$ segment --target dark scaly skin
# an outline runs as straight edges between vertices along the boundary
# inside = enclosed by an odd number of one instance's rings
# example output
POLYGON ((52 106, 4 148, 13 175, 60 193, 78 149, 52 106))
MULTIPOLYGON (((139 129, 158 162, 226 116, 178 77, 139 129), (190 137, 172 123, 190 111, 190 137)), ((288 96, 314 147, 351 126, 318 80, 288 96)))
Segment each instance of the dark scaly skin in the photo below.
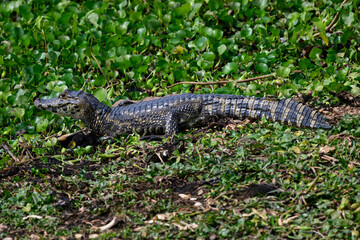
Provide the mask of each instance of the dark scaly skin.
POLYGON ((214 116, 241 119, 245 118, 260 119, 264 116, 266 119, 300 127, 318 128, 331 129, 331 126, 327 123, 327 119, 320 113, 292 99, 282 99, 280 100, 233 95, 213 94, 185 94, 173 95, 157 99, 133 103, 128 101, 116 107, 111 108, 97 100, 93 95, 80 91, 75 91, 65 90, 59 97, 51 99, 35 99, 35 107, 61 115, 71 117, 84 122, 86 126, 96 133, 102 136, 111 137, 118 135, 131 133, 135 131, 142 135, 159 135, 172 136, 178 133, 180 129, 189 128, 200 122, 205 121, 210 117, 214 116))

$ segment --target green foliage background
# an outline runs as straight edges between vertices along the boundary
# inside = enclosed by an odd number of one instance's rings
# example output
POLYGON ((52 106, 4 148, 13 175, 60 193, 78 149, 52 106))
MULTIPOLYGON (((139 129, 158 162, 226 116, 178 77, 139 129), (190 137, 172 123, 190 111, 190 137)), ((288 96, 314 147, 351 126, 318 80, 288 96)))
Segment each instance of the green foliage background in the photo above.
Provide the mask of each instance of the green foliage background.
MULTIPOLYGON (((297 1, 284 0, 274 1, 260 0, 224 1, 220 0, 162 1, 34 1, 7 1, 0 3, 0 143, 9 147, 13 156, 3 147, 0 151, 0 170, 14 165, 14 157, 21 161, 34 157, 46 162, 44 155, 63 153, 66 149, 60 149, 54 136, 72 129, 75 121, 35 109, 33 99, 40 97, 54 97, 67 88, 90 92, 109 105, 120 99, 141 99, 147 96, 162 96, 173 93, 193 92, 198 93, 225 93, 258 96, 295 97, 300 93, 311 98, 310 103, 314 106, 329 107, 341 104, 337 94, 347 92, 354 97, 360 96, 360 66, 359 1, 297 1), (207 82, 228 79, 238 80, 275 72, 275 78, 246 83, 205 86, 184 84, 169 88, 173 84, 183 81, 207 82), (32 156, 23 157, 25 149, 31 149, 32 156), (335 18, 335 23, 331 29, 327 28, 335 18)), ((279 217, 273 217, 274 225, 265 227, 274 229, 267 234, 283 234, 290 231, 294 238, 308 236, 304 232, 320 231, 327 237, 358 237, 359 208, 339 207, 336 202, 340 202, 343 192, 339 190, 316 210, 324 208, 326 218, 332 220, 318 228, 302 231, 302 222, 287 229, 283 226, 274 226, 279 217), (342 215, 346 217, 339 222, 333 222, 342 215), (340 211, 350 209, 348 215, 340 211)), ((343 189, 351 189, 359 184, 354 178, 359 177, 358 167, 352 168, 348 165, 359 157, 359 118, 345 116, 333 130, 332 134, 344 134, 354 137, 351 145, 335 152, 334 157, 341 159, 340 176, 350 181, 343 189)), ((285 155, 287 149, 298 150, 292 143, 294 135, 288 136, 290 128, 270 123, 270 132, 252 126, 231 135, 235 136, 248 135, 266 145, 278 144, 279 148, 267 148, 267 156, 282 161, 296 158, 296 154, 285 155)), ((25 188, 16 192, 0 192, 2 200, 9 209, 15 203, 26 208, 29 199, 25 188)), ((330 144, 324 131, 304 130, 306 134, 313 134, 314 142, 302 149, 303 153, 320 157, 316 149, 326 144, 330 144)), ((205 238, 220 230, 218 222, 224 221, 224 216, 213 214, 203 216, 209 232, 201 232, 205 238)), ((242 233, 257 235, 251 229, 264 228, 259 219, 247 222, 232 216, 231 223, 243 230, 247 224, 250 230, 242 233)), ((302 181, 300 176, 294 177, 296 183, 284 182, 285 188, 304 187, 310 180, 302 181)), ((77 229, 58 232, 45 224, 43 228, 55 235, 73 234, 77 229)), ((83 159, 92 149, 77 148, 75 156, 83 159)), ((43 196, 41 202, 57 215, 56 210, 49 206, 54 200, 43 196)), ((231 237, 239 233, 230 227, 218 236, 231 237)), ((355 204, 360 203, 360 194, 347 197, 343 200, 355 204)), ((219 144, 200 141, 196 143, 211 150, 219 144)), ((15 226, 20 227, 25 223, 20 219, 26 213, 31 213, 31 206, 29 211, 23 209, 15 226)), ((246 149, 236 147, 237 154, 245 159, 248 153, 246 149)), ((262 177, 258 175, 257 179, 272 179, 274 172, 269 172, 262 177)), ((165 174, 159 170, 150 170, 150 176, 165 174)), ((161 236, 162 229, 155 230, 152 236, 161 236)), ((121 236, 131 236, 126 227, 121 236)), ((35 208, 34 213, 47 210, 35 208)), ((196 157, 187 152, 186 158, 196 157)), ((95 152, 93 159, 101 159, 95 152)), ((292 204, 282 207, 293 209, 292 204)), ((331 145, 336 146, 340 142, 334 141, 331 145)), ((7 212, 11 217, 17 214, 7 212)), ((313 216, 321 222, 320 216, 313 216)), ((337 177, 330 175, 328 180, 337 177)), ((247 181, 254 177, 248 175, 247 181)), ((210 135, 208 140, 215 137, 210 135)))

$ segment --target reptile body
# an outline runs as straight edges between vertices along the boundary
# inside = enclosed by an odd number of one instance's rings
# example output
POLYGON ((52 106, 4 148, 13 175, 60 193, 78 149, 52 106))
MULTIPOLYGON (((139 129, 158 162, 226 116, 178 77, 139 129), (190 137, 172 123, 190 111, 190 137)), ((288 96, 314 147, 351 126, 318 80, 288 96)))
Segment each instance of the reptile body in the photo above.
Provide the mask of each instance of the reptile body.
POLYGON ((180 131, 178 129, 189 128, 214 116, 241 119, 245 118, 260 119, 264 117, 269 120, 278 121, 284 124, 293 125, 300 127, 319 128, 330 129, 331 127, 324 116, 318 112, 292 99, 273 99, 221 94, 185 94, 173 95, 146 101, 135 102, 127 101, 120 103, 117 107, 111 108, 97 100, 93 95, 80 91, 74 91, 66 90, 56 98, 50 99, 35 99, 35 107, 61 115, 71 117, 84 122, 93 132, 102 136, 111 137, 122 134, 136 132, 142 135, 159 135, 172 136, 180 131))

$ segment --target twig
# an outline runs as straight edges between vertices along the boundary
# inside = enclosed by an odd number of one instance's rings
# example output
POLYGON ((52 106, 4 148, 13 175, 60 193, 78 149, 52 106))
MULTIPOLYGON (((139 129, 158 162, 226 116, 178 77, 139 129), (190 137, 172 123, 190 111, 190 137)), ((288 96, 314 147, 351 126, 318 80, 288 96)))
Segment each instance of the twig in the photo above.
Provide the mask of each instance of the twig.
POLYGON ((99 63, 97 59, 94 55, 92 51, 92 47, 91 45, 90 50, 91 56, 93 57, 97 64, 100 71, 104 76, 107 82, 108 82, 108 80, 107 76, 101 67, 101 65, 99 63))
POLYGON ((5 150, 11 157, 16 163, 20 163, 20 161, 10 150, 8 146, 4 143, 3 142, 2 146, 5 150))
MULTIPOLYGON (((108 79, 107 76, 103 70, 102 70, 101 66, 98 61, 94 54, 93 55, 92 47, 93 41, 93 37, 91 33, 91 41, 89 51, 90 49, 90 53, 93 58, 97 64, 98 67, 101 73, 102 73, 108 83, 108 79)), ((80 25, 83 26, 87 28, 88 29, 89 29, 88 27, 82 24, 80 25)))
MULTIPOLYGON (((341 5, 340 8, 340 9, 336 14, 332 21, 331 22, 325 29, 326 31, 333 30, 330 28, 332 28, 338 19, 340 15, 340 14, 342 11, 343 7, 348 0, 344 0, 341 5)), ((320 32, 316 33, 312 36, 315 37, 316 37, 320 35, 320 32)))
POLYGON ((320 158, 324 160, 326 160, 332 163, 336 162, 340 161, 339 160, 330 156, 326 155, 322 155, 320 158))
POLYGON ((333 20, 332 21, 325 29, 327 31, 333 26, 338 19, 340 15, 340 14, 342 11, 343 7, 347 1, 348 0, 344 0, 341 5, 340 8, 340 9, 336 14, 333 20))
MULTIPOLYGON (((269 74, 265 75, 250 78, 239 80, 234 81, 230 80, 219 81, 213 82, 180 82, 172 85, 167 88, 169 88, 173 87, 177 85, 184 84, 201 85, 214 85, 218 84, 235 83, 249 82, 251 81, 273 77, 277 74, 274 73, 269 74)), ((301 70, 296 70, 291 73, 301 73, 301 70)))
POLYGON ((54 156, 52 155, 42 155, 44 156, 39 156, 28 159, 24 161, 18 163, 17 166, 26 164, 27 163, 32 161, 41 159, 42 158, 46 158, 44 157, 48 158, 54 156))
POLYGON ((103 232, 111 228, 116 225, 119 221, 120 219, 118 217, 114 217, 111 222, 110 222, 107 224, 101 227, 99 227, 99 229, 102 233, 103 232))

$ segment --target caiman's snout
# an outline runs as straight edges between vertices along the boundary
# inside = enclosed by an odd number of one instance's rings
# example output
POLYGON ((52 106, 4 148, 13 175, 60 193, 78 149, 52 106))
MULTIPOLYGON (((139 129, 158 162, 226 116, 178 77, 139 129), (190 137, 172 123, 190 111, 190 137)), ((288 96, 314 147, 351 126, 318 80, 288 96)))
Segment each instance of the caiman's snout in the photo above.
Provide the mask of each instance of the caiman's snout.
POLYGON ((52 102, 50 101, 53 99, 47 100, 49 99, 37 99, 34 101, 34 105, 38 108, 42 110, 46 110, 54 113, 58 113, 58 107, 60 106, 53 106, 52 102))
POLYGON ((91 117, 93 110, 92 112, 91 104, 99 103, 97 99, 91 95, 81 91, 74 91, 66 90, 56 98, 46 99, 35 99, 34 104, 37 108, 55 113, 64 116, 72 117, 73 118, 82 120, 91 117))
POLYGON ((42 105, 41 99, 37 99, 34 101, 34 105, 38 108, 44 110, 43 106, 42 105))

